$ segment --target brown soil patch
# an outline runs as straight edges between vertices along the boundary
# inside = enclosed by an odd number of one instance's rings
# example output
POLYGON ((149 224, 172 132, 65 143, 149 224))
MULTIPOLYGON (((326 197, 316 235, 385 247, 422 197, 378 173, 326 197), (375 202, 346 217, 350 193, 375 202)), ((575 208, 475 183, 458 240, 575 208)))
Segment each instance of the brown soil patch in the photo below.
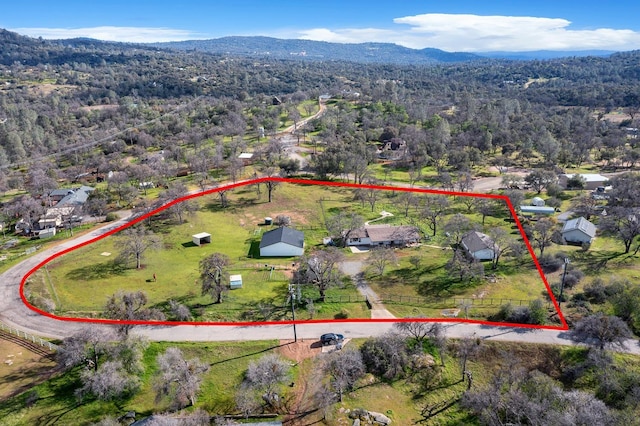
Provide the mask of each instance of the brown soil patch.
POLYGON ((37 384, 49 378, 55 371, 56 364, 50 358, 34 353, 23 347, 15 343, 0 339, 0 401, 12 395, 26 391, 37 384))
POLYGON ((283 356, 299 363, 306 359, 315 357, 322 352, 322 346, 318 340, 310 339, 298 339, 298 341, 296 342, 289 340, 280 341, 280 347, 276 350, 283 356))

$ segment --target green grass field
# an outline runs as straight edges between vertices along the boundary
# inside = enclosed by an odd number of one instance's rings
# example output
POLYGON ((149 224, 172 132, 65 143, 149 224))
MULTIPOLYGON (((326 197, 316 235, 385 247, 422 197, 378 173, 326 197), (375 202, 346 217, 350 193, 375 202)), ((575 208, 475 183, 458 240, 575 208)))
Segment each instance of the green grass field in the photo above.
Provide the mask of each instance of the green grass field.
MULTIPOLYGON (((493 276, 491 280, 462 281, 449 276, 444 266, 451 256, 451 250, 442 250, 448 243, 441 225, 451 216, 443 217, 437 234, 433 236, 414 208, 409 209, 407 218, 398 191, 380 191, 372 210, 370 202, 355 201, 353 189, 316 185, 280 184, 274 190, 272 203, 267 203, 266 187, 245 186, 228 193, 229 207, 222 209, 217 193, 197 199, 199 210, 181 223, 170 217, 153 217, 144 224, 163 240, 160 249, 145 251, 141 269, 116 262, 124 236, 116 234, 54 260, 30 279, 27 289, 35 303, 44 299, 53 300, 56 314, 74 316, 99 316, 109 296, 119 291, 145 291, 150 305, 162 310, 173 320, 168 306, 170 299, 186 304, 196 321, 259 321, 291 319, 287 303, 289 278, 295 265, 296 258, 258 258, 258 244, 263 233, 272 228, 263 225, 265 216, 290 215, 293 226, 305 232, 306 252, 322 245, 322 238, 329 235, 323 224, 329 217, 344 211, 351 211, 376 224, 417 225, 430 238, 421 247, 398 249, 399 263, 388 268, 381 278, 368 272, 367 280, 379 295, 423 297, 438 303, 419 306, 414 303, 395 303, 388 308, 398 316, 426 315, 439 317, 444 305, 438 301, 443 298, 531 300, 544 297, 544 285, 528 256, 520 260, 503 257, 497 271, 485 264, 485 274, 493 276), (201 295, 199 279, 199 261, 214 252, 225 253, 230 259, 229 273, 243 275, 243 288, 230 291, 224 295, 222 304, 216 305, 210 297, 201 295), (192 243, 191 235, 205 231, 212 235, 211 243, 199 246, 192 243), (417 269, 408 262, 411 256, 420 257, 420 264, 417 269), (391 216, 381 219, 380 211, 390 212, 391 216)), ((369 318, 369 312, 363 302, 336 300, 337 296, 356 297, 358 293, 351 283, 332 289, 327 294, 332 303, 316 304, 314 312, 308 312, 300 305, 297 319, 369 318)), ((500 208, 495 215, 485 218, 484 231, 493 227, 504 227, 517 239, 520 235, 511 222, 506 221, 506 210, 500 208)), ((458 212, 466 215, 475 223, 480 224, 483 218, 465 206, 463 197, 451 197, 451 214, 458 212)), ((494 308, 483 304, 469 311, 472 316, 481 318, 491 313, 494 308)), ((346 258, 366 261, 367 254, 353 254, 345 248, 346 258)), ((307 289, 305 298, 317 299, 317 292, 307 289)))

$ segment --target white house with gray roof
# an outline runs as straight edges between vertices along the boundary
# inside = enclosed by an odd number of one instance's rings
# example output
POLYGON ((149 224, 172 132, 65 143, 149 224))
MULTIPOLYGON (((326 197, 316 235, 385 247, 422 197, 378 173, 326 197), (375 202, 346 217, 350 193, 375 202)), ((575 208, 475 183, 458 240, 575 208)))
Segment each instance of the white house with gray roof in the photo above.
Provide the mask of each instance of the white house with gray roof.
POLYGON ((264 233, 261 240, 259 248, 261 257, 282 257, 299 256, 303 254, 304 250, 304 233, 300 231, 287 227, 280 227, 264 233))
POLYGON ((477 231, 471 231, 463 236, 461 243, 462 246, 471 257, 477 260, 493 260, 495 255, 495 242, 487 235, 477 231))
POLYGON ((591 243, 596 234, 596 226, 592 223, 583 217, 577 218, 566 221, 562 229, 561 233, 565 241, 572 243, 591 243))

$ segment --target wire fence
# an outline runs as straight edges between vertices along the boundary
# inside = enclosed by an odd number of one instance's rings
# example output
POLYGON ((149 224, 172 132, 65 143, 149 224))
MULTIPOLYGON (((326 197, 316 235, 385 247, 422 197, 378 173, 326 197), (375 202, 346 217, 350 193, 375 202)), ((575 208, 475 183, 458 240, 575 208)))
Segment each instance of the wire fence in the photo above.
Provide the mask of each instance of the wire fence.
MULTIPOLYGON (((463 306, 465 305, 474 307, 483 306, 500 306, 510 304, 513 306, 527 306, 535 300, 518 299, 496 298, 428 298, 412 296, 398 295, 390 295, 386 294, 379 297, 380 303, 389 303, 428 306, 446 307, 457 306, 463 306)), ((551 308, 551 301, 546 301, 546 308, 551 308)))
POLYGON ((1 322, 0 323, 0 330, 7 332, 27 341, 41 346, 47 348, 51 351, 58 351, 58 346, 52 343, 34 335, 30 334, 9 326, 1 322))

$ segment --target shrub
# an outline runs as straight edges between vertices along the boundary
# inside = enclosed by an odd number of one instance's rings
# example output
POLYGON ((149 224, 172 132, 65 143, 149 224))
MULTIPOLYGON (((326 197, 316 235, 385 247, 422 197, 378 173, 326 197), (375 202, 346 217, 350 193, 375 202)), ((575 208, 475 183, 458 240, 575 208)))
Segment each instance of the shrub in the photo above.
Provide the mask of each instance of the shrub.
POLYGON ((544 273, 550 273, 558 271, 562 266, 564 262, 563 257, 559 257, 558 255, 543 254, 545 255, 539 257, 538 261, 544 273))
POLYGON ((112 212, 109 213, 108 212, 105 218, 105 221, 108 222, 114 221, 118 219, 119 217, 116 213, 112 212))
POLYGON ((405 369, 409 366, 411 359, 409 355, 405 339, 400 336, 392 334, 387 334, 380 337, 373 338, 365 341, 361 348, 362 357, 367 372, 386 379, 391 380, 404 375, 405 369))

